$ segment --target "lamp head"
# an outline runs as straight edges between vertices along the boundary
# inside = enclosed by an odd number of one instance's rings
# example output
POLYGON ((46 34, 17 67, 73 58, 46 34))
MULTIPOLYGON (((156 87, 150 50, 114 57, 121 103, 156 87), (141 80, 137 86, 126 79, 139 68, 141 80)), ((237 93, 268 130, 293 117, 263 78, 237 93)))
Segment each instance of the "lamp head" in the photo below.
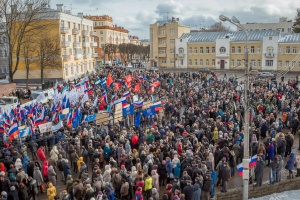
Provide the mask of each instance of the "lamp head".
POLYGON ((219 16, 219 19, 224 22, 226 21, 231 22, 231 19, 227 17, 222 14, 219 16))
POLYGON ((240 20, 238 19, 234 16, 231 18, 232 22, 239 24, 240 24, 240 20))

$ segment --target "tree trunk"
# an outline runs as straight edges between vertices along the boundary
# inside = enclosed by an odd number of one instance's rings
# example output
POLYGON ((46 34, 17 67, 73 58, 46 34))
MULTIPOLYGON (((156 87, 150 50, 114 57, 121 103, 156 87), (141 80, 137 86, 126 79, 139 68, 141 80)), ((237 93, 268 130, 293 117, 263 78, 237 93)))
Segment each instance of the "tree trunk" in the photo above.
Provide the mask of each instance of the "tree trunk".
MULTIPOLYGON (((41 63, 41 84, 45 83, 44 82, 44 70, 43 63, 41 63)), ((43 62, 43 61, 42 60, 42 62, 43 62)))

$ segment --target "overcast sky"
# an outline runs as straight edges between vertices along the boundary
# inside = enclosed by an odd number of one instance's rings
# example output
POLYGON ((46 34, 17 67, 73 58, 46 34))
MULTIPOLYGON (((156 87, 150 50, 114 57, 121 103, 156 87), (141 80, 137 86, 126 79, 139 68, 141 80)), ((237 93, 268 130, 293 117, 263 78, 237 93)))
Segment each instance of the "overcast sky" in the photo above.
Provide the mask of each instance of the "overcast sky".
MULTIPOLYGON (((229 17, 236 16, 242 23, 251 22, 277 22, 279 17, 284 16, 294 20, 296 13, 296 9, 300 7, 300 0, 207 0, 125 0, 51 0, 51 7, 56 9, 56 4, 64 4, 66 10, 70 10, 72 6, 72 13, 76 14, 81 11, 85 14, 96 15, 102 15, 104 14, 112 16, 115 24, 122 26, 130 31, 129 34, 139 36, 140 39, 149 39, 149 24, 156 22, 154 21, 170 18, 173 16, 180 19, 180 22, 191 27, 192 29, 207 28, 215 22, 219 22, 218 15, 223 14, 229 17)), ((229 23, 224 23, 223 26, 229 26, 229 23)))

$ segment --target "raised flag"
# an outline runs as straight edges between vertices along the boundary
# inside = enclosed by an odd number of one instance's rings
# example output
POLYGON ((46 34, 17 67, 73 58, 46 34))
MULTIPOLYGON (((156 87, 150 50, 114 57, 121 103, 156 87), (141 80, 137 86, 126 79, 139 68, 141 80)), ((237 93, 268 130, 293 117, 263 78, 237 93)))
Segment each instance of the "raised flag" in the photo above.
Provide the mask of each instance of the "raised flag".
POLYGON ((124 93, 123 96, 123 97, 128 98, 130 97, 130 92, 128 91, 124 93))
POLYGON ((155 111, 163 110, 162 109, 162 105, 160 100, 159 102, 157 102, 151 105, 153 106, 150 107, 153 107, 155 111))
POLYGON ((136 84, 135 87, 134 92, 140 92, 140 84, 136 84))
POLYGON ((17 123, 13 123, 13 124, 10 128, 8 133, 10 140, 11 140, 18 136, 19 132, 18 126, 17 123))
POLYGON ((142 101, 135 102, 133 103, 134 107, 138 108, 143 107, 143 101, 144 103, 143 99, 142 101))
POLYGON ((113 79, 111 75, 109 74, 108 73, 106 84, 106 86, 109 86, 107 87, 111 86, 112 82, 113 84, 113 79))
POLYGON ((151 85, 154 87, 158 87, 160 84, 160 82, 153 82, 151 85))

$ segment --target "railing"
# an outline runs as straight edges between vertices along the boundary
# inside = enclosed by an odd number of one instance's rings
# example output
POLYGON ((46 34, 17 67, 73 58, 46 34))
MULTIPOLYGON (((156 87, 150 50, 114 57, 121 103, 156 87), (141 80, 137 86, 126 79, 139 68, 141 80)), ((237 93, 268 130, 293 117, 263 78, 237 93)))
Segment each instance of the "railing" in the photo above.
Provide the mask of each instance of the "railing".
POLYGON ((73 28, 75 29, 72 29, 72 34, 75 35, 79 34, 79 30, 77 28, 73 28))
POLYGON ((74 42, 73 45, 74 48, 78 48, 82 46, 81 45, 80 42, 74 42))
POLYGON ((90 43, 88 42, 83 42, 82 45, 83 43, 83 47, 89 47, 90 45, 90 43))
POLYGON ((98 57, 98 53, 93 53, 92 56, 93 58, 97 58, 98 57))
POLYGON ((97 36, 97 35, 96 31, 90 31, 90 35, 93 36, 97 36))
POLYGON ((74 58, 77 59, 77 60, 82 58, 82 54, 75 54, 74 58))
POLYGON ((91 42, 90 45, 92 47, 97 47, 97 42, 91 42))
POLYGON ((70 42, 68 41, 62 41, 61 44, 62 47, 70 47, 70 42))
POLYGON ((274 58, 274 53, 265 53, 265 57, 268 58, 274 58))
POLYGON ((66 34, 70 33, 69 32, 69 28, 67 27, 62 27, 60 28, 61 32, 61 33, 66 34))
POLYGON ((86 30, 82 30, 82 36, 88 36, 88 31, 86 30))

